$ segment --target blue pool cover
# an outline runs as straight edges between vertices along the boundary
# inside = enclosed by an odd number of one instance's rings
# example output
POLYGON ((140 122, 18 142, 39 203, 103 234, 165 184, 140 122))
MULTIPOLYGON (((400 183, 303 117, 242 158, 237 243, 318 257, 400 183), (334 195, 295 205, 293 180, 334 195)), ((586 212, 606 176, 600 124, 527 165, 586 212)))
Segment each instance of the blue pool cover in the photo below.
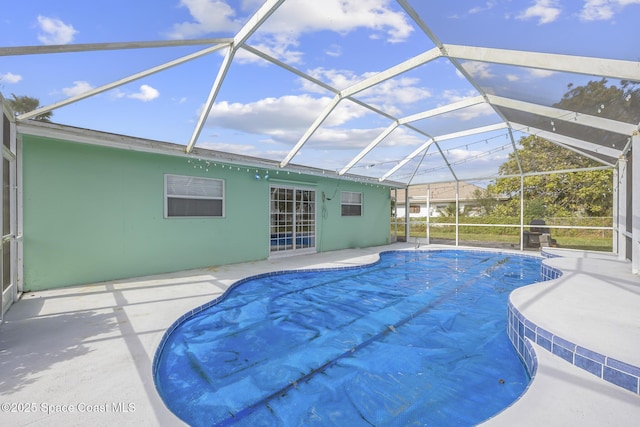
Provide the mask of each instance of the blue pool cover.
POLYGON ((166 405, 180 418, 192 426, 236 425, 257 426, 410 426, 472 426, 494 415, 517 399, 530 381, 506 335, 507 299, 511 289, 540 280, 540 260, 533 257, 485 252, 448 250, 384 252, 379 262, 365 267, 325 271, 285 273, 245 281, 234 287, 223 300, 182 323, 167 337, 155 367, 156 386, 166 405))

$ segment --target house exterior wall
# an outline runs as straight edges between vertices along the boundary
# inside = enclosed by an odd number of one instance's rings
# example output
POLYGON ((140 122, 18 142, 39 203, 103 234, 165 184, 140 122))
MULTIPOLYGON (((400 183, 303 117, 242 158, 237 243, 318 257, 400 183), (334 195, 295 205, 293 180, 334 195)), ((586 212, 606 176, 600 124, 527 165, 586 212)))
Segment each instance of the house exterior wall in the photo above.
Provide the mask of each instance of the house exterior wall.
POLYGON ((316 240, 318 251, 381 245, 389 242, 390 201, 388 188, 355 182, 295 173, 294 181, 288 181, 286 172, 270 171, 272 180, 255 180, 255 168, 216 165, 208 170, 196 168, 184 157, 136 151, 74 142, 25 134, 21 135, 22 153, 23 203, 24 290, 37 290, 265 259, 269 257, 269 184, 300 186, 307 184, 316 190, 317 214, 316 240), (223 179, 225 183, 225 216, 221 218, 164 218, 164 174, 172 174, 223 179), (340 191, 362 192, 364 201, 362 217, 341 217, 340 191), (332 200, 321 201, 322 191, 332 200))

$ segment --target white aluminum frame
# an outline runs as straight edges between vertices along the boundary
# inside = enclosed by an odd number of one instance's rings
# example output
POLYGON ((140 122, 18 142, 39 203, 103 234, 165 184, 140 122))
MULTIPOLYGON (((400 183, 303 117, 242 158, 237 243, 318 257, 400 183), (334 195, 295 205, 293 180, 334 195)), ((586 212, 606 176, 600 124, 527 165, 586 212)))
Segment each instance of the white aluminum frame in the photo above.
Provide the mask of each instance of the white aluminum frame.
MULTIPOLYGON (((0 95, 0 110, 2 114, 0 125, 0 135, 4 135, 5 116, 9 126, 9 149, 4 145, 4 141, 0 142, 2 153, 2 160, 0 164, 0 176, 4 181, 4 160, 8 160, 9 170, 9 199, 8 203, 9 221, 9 234, 1 236, 0 255, 0 324, 4 319, 4 315, 11 305, 17 301, 22 291, 22 285, 19 281, 22 276, 22 259, 21 254, 22 246, 21 237, 18 232, 19 214, 21 219, 21 205, 18 198, 18 148, 15 121, 9 109, 5 107, 4 100, 0 95), (4 246, 7 242, 10 248, 9 275, 9 285, 4 290, 4 246)), ((4 205, 0 210, 0 225, 4 223, 4 205)))
POLYGON ((317 253, 320 243, 318 237, 318 192, 316 187, 305 183, 298 184, 293 182, 275 180, 269 186, 269 206, 268 210, 269 214, 269 220, 268 231, 269 235, 268 246, 269 258, 275 258, 301 254, 313 253, 317 253), (272 226, 271 221, 271 216, 273 213, 271 204, 272 200, 272 190, 277 189, 291 190, 293 194, 292 200, 294 212, 292 212, 292 238, 294 243, 291 249, 276 250, 272 250, 271 243, 272 226), (299 191, 312 191, 314 195, 313 230, 313 235, 314 243, 313 247, 296 248, 295 241, 296 237, 296 228, 297 224, 295 211, 297 202, 295 194, 299 191))
POLYGON ((364 216, 364 196, 363 192, 349 191, 341 191, 340 194, 340 198, 341 216, 344 217, 360 217, 364 216), (343 215, 342 212, 342 207, 343 205, 352 206, 360 206, 360 215, 343 215), (358 203, 347 203, 343 202, 343 194, 359 194, 360 196, 360 202, 358 203))
MULTIPOLYGON (((209 45, 202 50, 116 81, 60 102, 17 116, 18 129, 28 119, 210 53, 226 48, 226 55, 219 69, 192 135, 183 152, 192 153, 238 49, 242 48, 333 93, 334 97, 289 153, 276 165, 280 168, 286 167, 342 100, 347 99, 389 120, 391 124, 363 150, 340 170, 339 175, 344 175, 357 164, 399 126, 403 126, 425 137, 425 142, 377 180, 393 186, 398 184, 386 181, 411 160, 426 152, 433 144, 444 159, 454 181, 460 181, 438 141, 470 135, 481 130, 468 130, 447 135, 432 135, 413 126, 413 121, 483 102, 487 103, 503 121, 501 126, 509 129, 515 153, 512 130, 531 132, 610 167, 618 166, 617 177, 622 186, 615 189, 616 211, 619 215, 617 241, 620 254, 625 239, 632 238, 632 252, 634 260, 634 270, 638 271, 640 232, 640 219, 633 217, 632 230, 620 228, 620 218, 625 218, 626 191, 633 191, 631 211, 637 212, 640 208, 639 185, 629 189, 623 184, 626 168, 622 159, 627 150, 602 146, 542 129, 536 129, 507 121, 499 110, 500 106, 532 113, 555 120, 572 120, 579 124, 630 137, 628 146, 636 148, 632 153, 634 164, 638 165, 638 126, 613 120, 507 98, 485 93, 463 66, 461 61, 474 61, 634 81, 640 81, 640 68, 637 61, 616 60, 592 57, 447 44, 441 42, 406 0, 397 1, 422 32, 432 41, 435 47, 356 83, 346 89, 338 90, 303 72, 272 57, 256 48, 246 45, 247 41, 286 0, 266 0, 233 38, 136 42, 42 46, 0 47, 0 56, 26 55, 122 49, 139 49, 195 45, 209 45), (372 105, 354 98, 356 94, 439 58, 446 58, 477 91, 478 96, 403 118, 394 117, 372 105)), ((405 185, 410 185, 418 170, 418 165, 405 185)), ((143 145, 141 151, 154 151, 156 147, 143 145)))
POLYGON ((164 219, 181 219, 185 218, 189 219, 198 218, 209 218, 213 219, 224 218, 226 217, 226 183, 224 179, 218 178, 213 178, 194 175, 184 175, 165 173, 164 176, 164 219), (205 181, 213 181, 221 183, 222 195, 217 197, 190 196, 174 195, 169 195, 167 190, 169 177, 193 178, 205 181), (222 212, 220 216, 215 215, 193 216, 169 216, 168 211, 168 201, 169 197, 173 198, 188 199, 211 200, 221 200, 222 204, 222 212))

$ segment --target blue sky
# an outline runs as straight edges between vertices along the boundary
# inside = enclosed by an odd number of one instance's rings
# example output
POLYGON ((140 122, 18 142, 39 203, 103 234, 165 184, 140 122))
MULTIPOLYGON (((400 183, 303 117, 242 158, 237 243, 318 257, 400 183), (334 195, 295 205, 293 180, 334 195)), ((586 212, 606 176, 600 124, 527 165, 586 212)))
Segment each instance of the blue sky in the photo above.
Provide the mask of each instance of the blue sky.
MULTIPOLYGON (((640 0, 414 1, 409 2, 433 32, 444 43, 589 56, 640 61, 640 0)), ((394 0, 319 1, 287 0, 247 43, 340 90, 435 46, 394 0)), ((4 9, 0 31, 0 47, 232 37, 263 1, 165 0, 100 0, 89 2, 33 0, 4 9)), ((237 54, 196 146, 281 161, 334 95, 241 49, 237 54)), ((53 122, 183 144, 187 144, 222 60, 222 53, 214 53, 54 111, 53 122)), ((34 96, 45 106, 201 49, 192 47, 0 57, 0 91, 6 98, 12 94, 34 96)), ((438 59, 355 96, 397 119, 479 94, 446 59, 438 59)), ((292 161, 333 171, 340 169, 390 124, 391 120, 344 100, 292 161)), ((568 83, 586 83, 590 77, 467 62, 463 67, 489 92, 550 105, 560 99, 568 83)), ((462 177, 494 174, 508 152, 506 130, 441 143, 462 177)), ((426 141, 425 136, 401 127, 382 142, 380 148, 366 157, 351 172, 379 176, 426 141)), ((499 122, 492 110, 481 106, 414 124, 434 136, 499 122)), ((436 181, 452 178, 438 152, 429 150, 417 175, 436 181)), ((399 179, 412 173, 415 162, 396 175, 399 179)))

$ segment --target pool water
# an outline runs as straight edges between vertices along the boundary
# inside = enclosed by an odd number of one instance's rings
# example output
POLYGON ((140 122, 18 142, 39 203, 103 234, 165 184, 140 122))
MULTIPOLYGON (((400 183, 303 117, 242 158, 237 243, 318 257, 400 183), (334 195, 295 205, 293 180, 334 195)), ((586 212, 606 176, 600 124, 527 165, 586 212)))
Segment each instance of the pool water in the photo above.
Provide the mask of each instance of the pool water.
POLYGON ((157 388, 167 407, 189 425, 304 426, 316 425, 363 426, 473 426, 506 408, 523 393, 530 379, 506 335, 507 299, 511 290, 540 280, 540 259, 504 253, 449 250, 433 251, 399 251, 382 253, 378 263, 356 268, 265 275, 236 284, 220 301, 183 322, 166 338, 154 368, 157 388))

